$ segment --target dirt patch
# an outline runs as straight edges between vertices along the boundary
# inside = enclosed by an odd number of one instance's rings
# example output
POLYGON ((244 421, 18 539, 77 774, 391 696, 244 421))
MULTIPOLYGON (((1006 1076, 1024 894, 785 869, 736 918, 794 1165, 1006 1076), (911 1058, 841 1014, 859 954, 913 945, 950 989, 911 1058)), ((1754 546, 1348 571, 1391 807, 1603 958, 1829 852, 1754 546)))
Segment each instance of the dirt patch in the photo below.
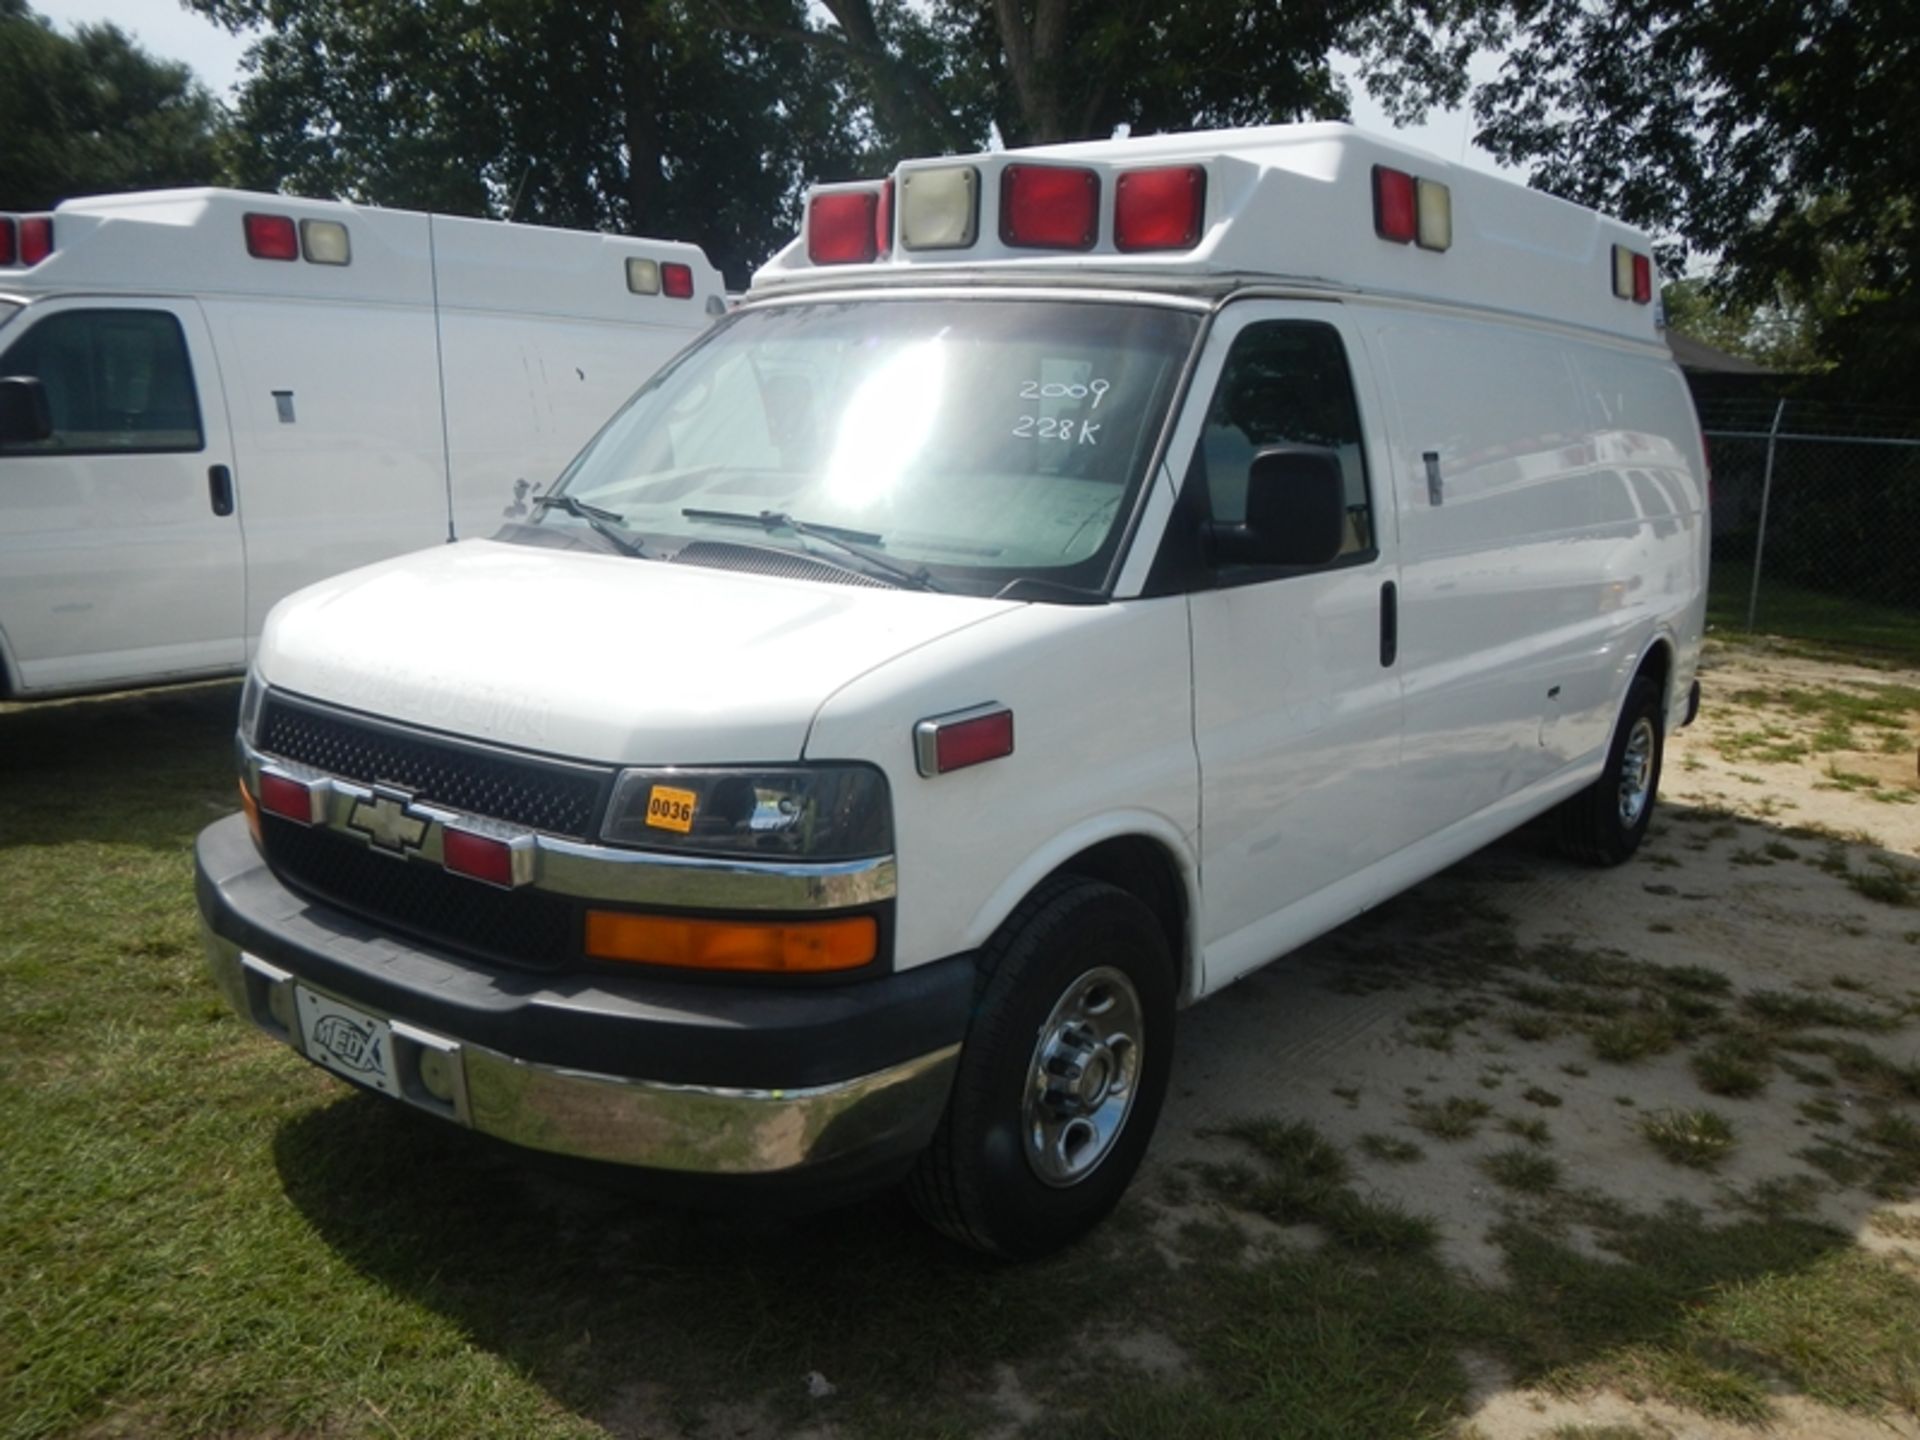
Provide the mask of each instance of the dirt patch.
MULTIPOLYGON (((1513 1282, 1514 1226, 1541 1226, 1596 1263, 1629 1264, 1607 1216, 1686 1214, 1725 1224, 1760 1211, 1792 1213, 1855 1237, 1855 1249, 1909 1270, 1920 1253, 1919 1162, 1905 1153, 1920 1052, 1920 802, 1920 676, 1724 648, 1711 654, 1700 721, 1670 738, 1656 825, 1640 857, 1615 871, 1586 870, 1556 858, 1543 837, 1521 833, 1183 1015, 1173 1086, 1141 1189, 1173 1184, 1189 1209, 1199 1202, 1169 1177, 1214 1173, 1245 1155, 1232 1129, 1257 1116, 1304 1122, 1348 1156, 1357 1195, 1435 1222, 1445 1265, 1489 1290, 1513 1282)), ((1463 1355, 1472 1393, 1468 1434, 1507 1438, 1612 1426, 1651 1436, 1915 1434, 1913 1414, 1845 1414, 1765 1375, 1753 1381, 1766 1417, 1700 1414, 1593 1382, 1591 1364, 1550 1389, 1506 1385, 1482 1357, 1463 1355)), ((1231 1211, 1249 1192, 1226 1188, 1212 1202, 1231 1211)))

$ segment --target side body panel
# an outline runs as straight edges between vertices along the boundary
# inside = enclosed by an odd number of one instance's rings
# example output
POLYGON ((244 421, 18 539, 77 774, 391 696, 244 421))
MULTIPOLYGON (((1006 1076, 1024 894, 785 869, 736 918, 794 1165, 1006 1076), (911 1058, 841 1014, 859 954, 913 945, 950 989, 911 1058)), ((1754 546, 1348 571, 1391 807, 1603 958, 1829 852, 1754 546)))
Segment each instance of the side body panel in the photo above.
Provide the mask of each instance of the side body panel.
POLYGON ((23 693, 43 693, 226 671, 243 663, 243 548, 238 516, 215 514, 213 469, 235 462, 220 370, 203 312, 192 300, 112 296, 51 299, 35 303, 0 332, 0 350, 46 373, 60 448, 0 454, 0 620, 23 693), (171 362, 184 342, 185 373, 171 362), (52 341, 56 321, 70 336, 52 341), (164 448, 149 448, 146 435, 156 436, 164 448))
MULTIPOLYGON (((1567 771, 1589 778, 1598 771, 1627 682, 1657 637, 1697 644, 1704 594, 1704 474, 1685 388, 1673 366, 1641 348, 1571 338, 1545 329, 1460 316, 1379 309, 1361 326, 1387 395, 1402 543, 1401 657, 1407 699, 1402 785, 1408 844, 1567 771)), ((1690 675, 1694 649, 1687 648, 1675 670, 1690 675)))

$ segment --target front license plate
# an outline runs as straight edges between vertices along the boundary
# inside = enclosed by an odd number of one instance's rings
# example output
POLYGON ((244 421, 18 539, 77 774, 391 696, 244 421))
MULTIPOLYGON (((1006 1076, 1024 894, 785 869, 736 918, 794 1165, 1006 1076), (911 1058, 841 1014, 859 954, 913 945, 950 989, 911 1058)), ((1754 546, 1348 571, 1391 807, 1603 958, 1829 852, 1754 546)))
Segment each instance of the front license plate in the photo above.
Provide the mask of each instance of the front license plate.
POLYGON ((395 1097, 401 1093, 392 1046, 392 1035, 387 1022, 297 985, 295 989, 296 1007, 306 1054, 318 1064, 346 1078, 395 1097))

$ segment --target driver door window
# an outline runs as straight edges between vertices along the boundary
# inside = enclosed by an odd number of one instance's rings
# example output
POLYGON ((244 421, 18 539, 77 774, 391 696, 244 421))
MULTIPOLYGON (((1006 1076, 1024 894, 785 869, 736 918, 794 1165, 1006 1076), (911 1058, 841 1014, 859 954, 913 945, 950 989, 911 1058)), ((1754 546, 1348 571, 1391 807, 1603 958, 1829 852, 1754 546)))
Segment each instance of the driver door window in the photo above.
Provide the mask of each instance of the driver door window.
POLYGON ((1358 411, 1346 356, 1338 332, 1328 324, 1304 321, 1274 321, 1250 325, 1234 340, 1196 447, 1186 485, 1205 497, 1209 519, 1230 524, 1244 520, 1248 474, 1256 453, 1272 445, 1319 446, 1337 453, 1347 484, 1347 532, 1333 566, 1365 562, 1377 553, 1358 411))

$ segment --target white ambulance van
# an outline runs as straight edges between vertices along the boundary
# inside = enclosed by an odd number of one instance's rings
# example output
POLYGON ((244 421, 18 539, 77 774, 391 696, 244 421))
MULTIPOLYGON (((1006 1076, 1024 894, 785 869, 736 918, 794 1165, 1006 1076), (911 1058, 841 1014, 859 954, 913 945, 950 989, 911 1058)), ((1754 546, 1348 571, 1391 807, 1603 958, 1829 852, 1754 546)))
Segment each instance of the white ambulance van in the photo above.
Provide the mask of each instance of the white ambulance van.
POLYGON ((885 181, 814 190, 803 236, 760 272, 742 306, 638 393, 560 479, 565 510, 320 584, 275 609, 244 695, 238 737, 243 810, 200 836, 197 884, 213 975, 239 1013, 316 1064, 412 1107, 530 1149, 641 1168, 698 1194, 829 1198, 902 1178, 934 1225, 990 1253, 1031 1256, 1072 1239, 1110 1210, 1143 1157, 1166 1089, 1179 1010, 1548 811, 1576 856, 1623 862, 1647 832, 1667 729, 1693 717, 1707 565, 1706 466, 1688 393, 1662 341, 1646 236, 1591 212, 1334 124, 1159 137, 910 162, 885 181))
POLYGON ((190 190, 71 200, 50 215, 0 216, 0 697, 25 698, 241 671, 266 611, 284 595, 331 574, 458 536, 491 534, 507 512, 528 514, 532 489, 549 483, 622 401, 723 309, 721 278, 695 246, 218 190, 190 190))

